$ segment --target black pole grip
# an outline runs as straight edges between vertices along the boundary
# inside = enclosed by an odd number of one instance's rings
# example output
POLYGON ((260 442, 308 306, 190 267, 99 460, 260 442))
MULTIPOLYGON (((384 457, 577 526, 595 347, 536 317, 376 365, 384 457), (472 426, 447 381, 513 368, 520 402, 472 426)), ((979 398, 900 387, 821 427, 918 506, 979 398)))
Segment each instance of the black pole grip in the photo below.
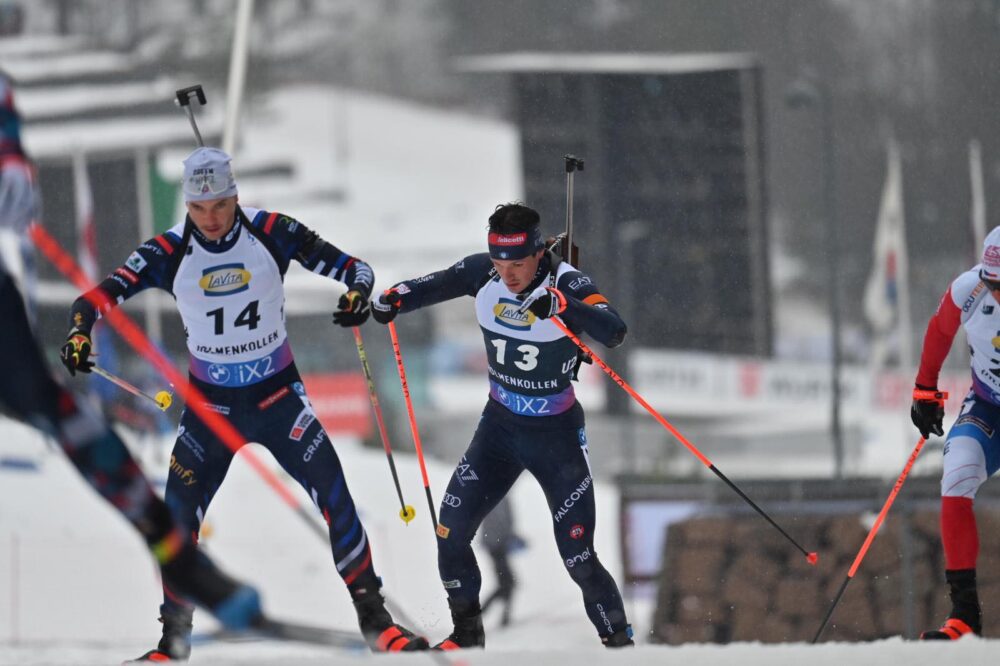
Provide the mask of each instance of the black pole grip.
POLYGON ((197 97, 199 103, 203 106, 207 103, 206 97, 201 84, 197 84, 192 86, 180 89, 176 91, 176 96, 178 104, 183 107, 190 105, 191 96, 194 95, 197 97))

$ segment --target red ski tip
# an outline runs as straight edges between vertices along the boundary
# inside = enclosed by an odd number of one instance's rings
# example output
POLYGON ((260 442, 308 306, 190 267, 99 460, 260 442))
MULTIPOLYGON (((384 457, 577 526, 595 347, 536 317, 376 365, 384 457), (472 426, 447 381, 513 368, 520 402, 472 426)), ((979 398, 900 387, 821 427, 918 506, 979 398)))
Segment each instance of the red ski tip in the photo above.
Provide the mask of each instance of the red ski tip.
POLYGON ((818 553, 814 552, 810 552, 812 553, 808 553, 806 558, 809 564, 816 565, 818 561, 818 553))

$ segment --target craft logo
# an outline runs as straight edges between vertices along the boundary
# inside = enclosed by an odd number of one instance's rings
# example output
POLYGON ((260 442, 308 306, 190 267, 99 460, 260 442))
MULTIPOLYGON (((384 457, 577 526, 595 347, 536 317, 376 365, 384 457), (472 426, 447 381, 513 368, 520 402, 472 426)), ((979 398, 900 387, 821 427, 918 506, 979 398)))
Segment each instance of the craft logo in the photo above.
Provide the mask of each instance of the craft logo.
POLYGON ((493 312, 495 316, 495 322, 507 328, 518 330, 529 330, 536 320, 536 316, 531 311, 517 312, 522 303, 511 299, 501 298, 497 304, 493 307, 493 312))
POLYGON ((233 263, 205 269, 199 283, 206 296, 224 296, 238 293, 248 290, 251 276, 242 263, 233 263))

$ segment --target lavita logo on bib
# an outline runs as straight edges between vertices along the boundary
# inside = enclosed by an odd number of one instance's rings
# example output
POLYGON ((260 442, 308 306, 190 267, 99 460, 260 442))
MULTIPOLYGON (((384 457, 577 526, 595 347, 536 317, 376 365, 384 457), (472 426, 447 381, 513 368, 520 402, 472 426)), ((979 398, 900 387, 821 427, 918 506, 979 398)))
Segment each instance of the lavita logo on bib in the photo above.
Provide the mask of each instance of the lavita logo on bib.
POLYGON ((517 312, 522 303, 509 299, 501 298, 497 304, 493 307, 493 312, 495 316, 495 322, 502 326, 516 330, 528 330, 536 320, 536 316, 532 312, 528 311, 523 313, 517 312))
POLYGON ((199 281, 199 285, 203 290, 206 296, 225 296, 248 290, 251 274, 242 263, 233 263, 204 269, 202 276, 199 281))

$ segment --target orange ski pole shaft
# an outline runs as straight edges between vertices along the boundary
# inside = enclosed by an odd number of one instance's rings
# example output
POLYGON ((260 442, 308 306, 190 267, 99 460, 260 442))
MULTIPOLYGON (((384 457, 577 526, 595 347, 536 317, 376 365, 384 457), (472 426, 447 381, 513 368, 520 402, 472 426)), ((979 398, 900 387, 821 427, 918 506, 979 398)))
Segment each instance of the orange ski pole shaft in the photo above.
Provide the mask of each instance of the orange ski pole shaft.
POLYGON ((649 412, 652 417, 666 429, 709 469, 789 541, 793 545, 805 555, 809 563, 815 565, 818 560, 818 554, 806 550, 781 527, 760 507, 752 500, 734 483, 715 466, 706 456, 661 415, 617 373, 596 354, 557 317, 551 317, 551 321, 585 353, 589 355, 600 368, 618 385, 644 408, 649 412))
POLYGON ((354 336, 357 349, 367 383, 371 402, 375 416, 378 429, 388 461, 392 477, 401 507, 400 516, 408 525, 415 515, 413 507, 405 503, 392 453, 390 442, 367 357, 359 327, 353 327, 354 336))
POLYGON ((438 525, 422 448, 411 397, 407 382, 404 364, 400 349, 398 337, 394 322, 389 321, 388 326, 392 345, 405 402, 408 414, 411 431, 413 437, 415 450, 418 458, 432 523, 436 534, 438 525))
MULTIPOLYGON (((871 545, 904 483, 927 439, 921 437, 911 453, 901 473, 897 479, 878 516, 861 547, 811 643, 816 643, 827 625, 835 609, 846 590, 850 581, 854 576, 871 545)), ((914 398, 937 401, 943 404, 948 397, 947 392, 918 390, 914 392, 914 398)))

